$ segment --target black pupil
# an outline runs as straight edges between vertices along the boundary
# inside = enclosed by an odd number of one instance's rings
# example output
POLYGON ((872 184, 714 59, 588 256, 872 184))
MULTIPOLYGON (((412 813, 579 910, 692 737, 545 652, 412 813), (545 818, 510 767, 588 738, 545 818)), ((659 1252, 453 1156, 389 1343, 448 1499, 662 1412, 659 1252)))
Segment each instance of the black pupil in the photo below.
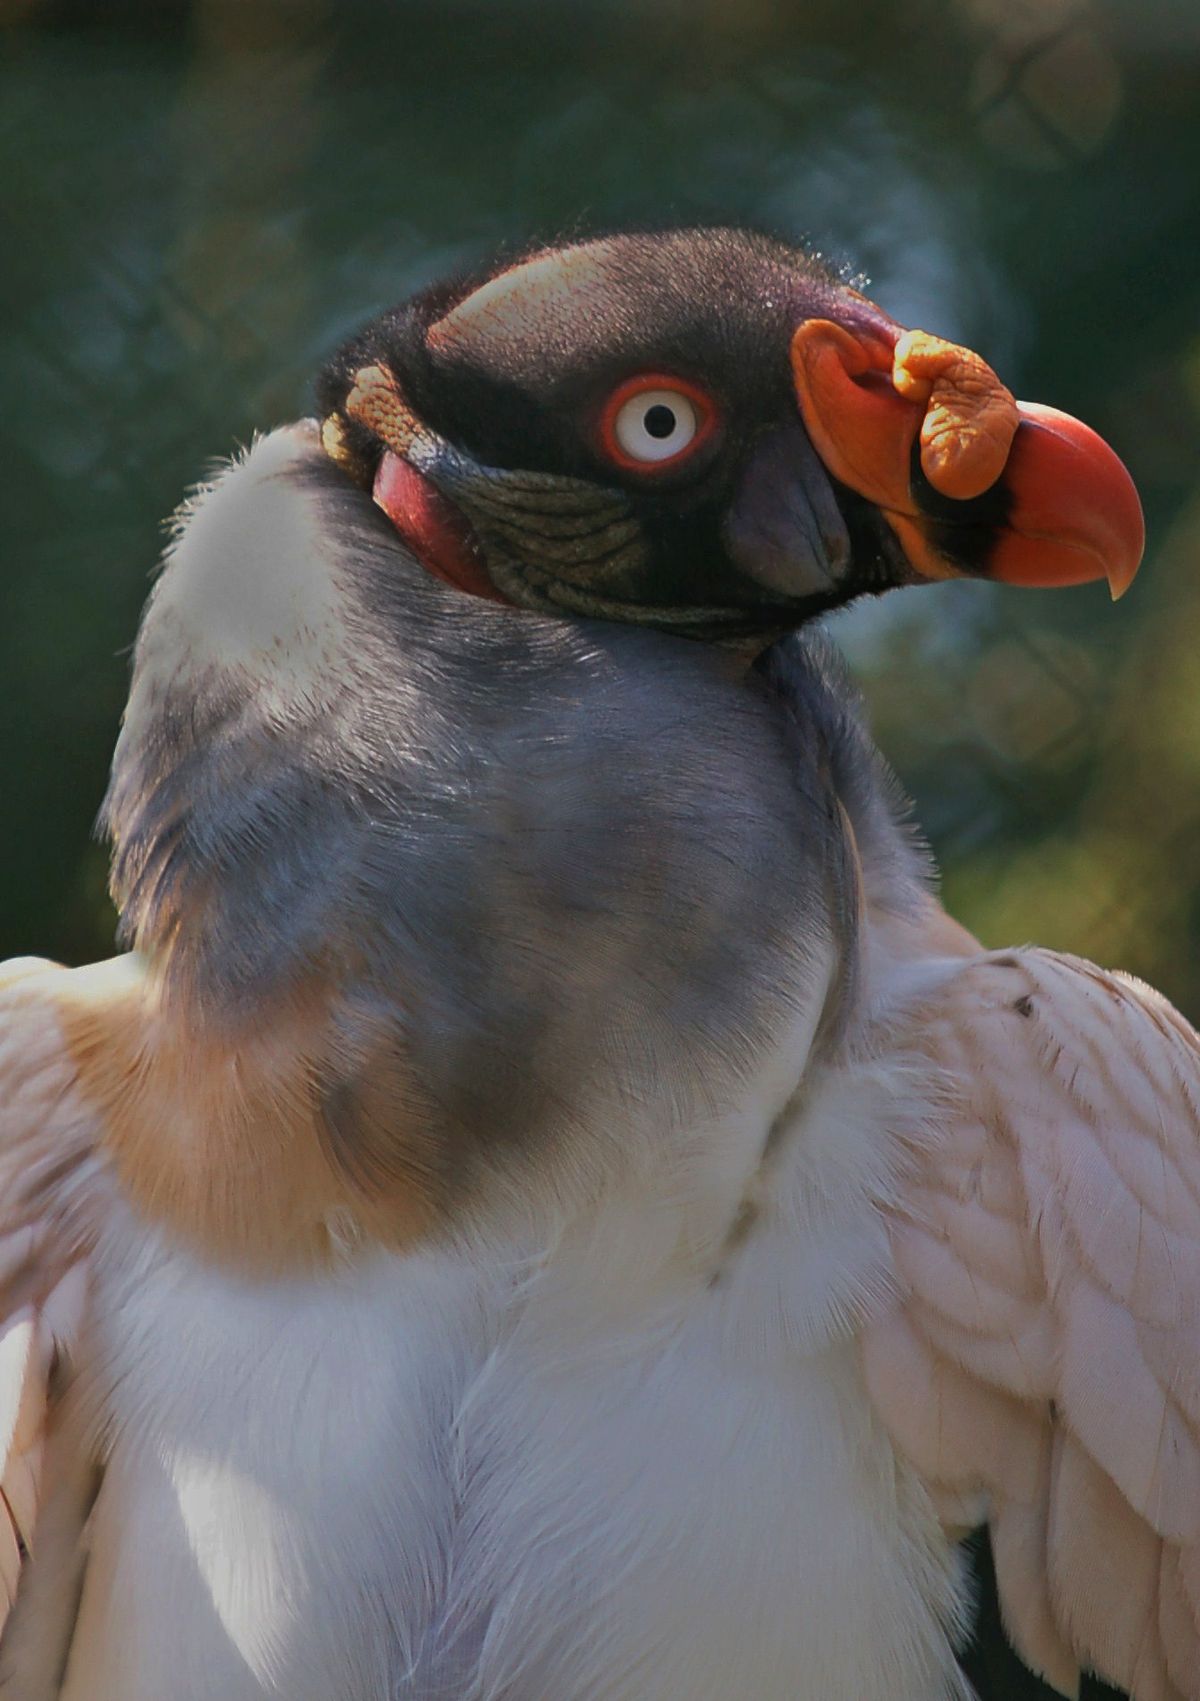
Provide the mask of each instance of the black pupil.
POLYGON ((676 417, 672 409, 664 404, 655 404, 648 409, 644 417, 644 427, 648 435, 659 440, 670 438, 676 427, 676 417))

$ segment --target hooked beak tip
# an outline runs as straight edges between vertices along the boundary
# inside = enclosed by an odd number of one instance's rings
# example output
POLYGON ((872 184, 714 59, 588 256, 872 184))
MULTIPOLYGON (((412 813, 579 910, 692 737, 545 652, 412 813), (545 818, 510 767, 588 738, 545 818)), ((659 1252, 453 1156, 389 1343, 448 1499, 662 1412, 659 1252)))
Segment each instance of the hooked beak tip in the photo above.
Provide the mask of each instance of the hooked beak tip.
POLYGON ((1008 521, 1012 539, 1002 541, 996 553, 996 575, 1003 579, 1006 550, 1016 559, 1023 548, 1033 559, 1045 557, 1046 577, 1029 574, 1024 582, 1052 584, 1106 579, 1114 602, 1126 593, 1138 572, 1144 549, 1144 519, 1135 485, 1123 462, 1099 435, 1075 418, 1052 408, 1023 402, 1019 404, 1021 422, 1006 474, 1013 503, 1008 521))
POLYGON ((1069 414, 1016 401, 979 355, 926 334, 876 326, 852 328, 826 320, 810 320, 796 329, 791 350, 796 397, 810 438, 832 476, 877 506, 897 536, 915 575, 926 580, 976 573, 1027 586, 1066 586, 1107 578, 1114 601, 1126 592, 1138 569, 1145 541, 1141 507, 1129 472, 1103 439, 1069 414), (917 454, 925 480, 939 496, 962 503, 962 559, 955 550, 955 519, 945 506, 933 514, 927 493, 914 488, 911 468, 917 454), (967 505, 995 488, 1002 499, 994 519, 967 505), (990 547, 980 553, 981 527, 990 531, 990 547))

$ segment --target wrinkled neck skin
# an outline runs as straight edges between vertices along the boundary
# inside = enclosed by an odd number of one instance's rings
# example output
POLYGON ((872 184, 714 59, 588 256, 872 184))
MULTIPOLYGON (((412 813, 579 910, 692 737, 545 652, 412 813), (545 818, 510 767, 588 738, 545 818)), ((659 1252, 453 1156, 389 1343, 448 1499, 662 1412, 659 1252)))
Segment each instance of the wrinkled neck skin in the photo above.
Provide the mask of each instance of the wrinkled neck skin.
POLYGON ((255 1229, 273 1210, 288 1220, 263 1255, 280 1262, 362 1237, 401 1247, 427 1236, 478 1238, 572 1208, 709 1129, 745 1123, 746 1163, 807 1073, 859 1044, 882 968, 921 935, 934 911, 923 852, 899 821, 896 789, 861 728, 837 660, 821 639, 787 638, 749 668, 726 652, 634 628, 548 618, 469 598, 424 574, 371 501, 326 460, 308 423, 266 437, 185 507, 138 641, 131 694, 105 810, 124 939, 147 963, 140 1049, 126 1070, 142 1079, 152 1052, 178 1095, 201 1057, 234 1086, 202 1125, 144 1106, 145 1137, 115 1153, 135 1198, 217 1248, 253 1258, 255 1229), (285 1152, 296 1180, 284 1209, 272 1200, 265 1153, 285 1152), (222 1129, 220 1157, 204 1164, 205 1127, 222 1129), (163 1169, 182 1158, 189 1185, 163 1169))

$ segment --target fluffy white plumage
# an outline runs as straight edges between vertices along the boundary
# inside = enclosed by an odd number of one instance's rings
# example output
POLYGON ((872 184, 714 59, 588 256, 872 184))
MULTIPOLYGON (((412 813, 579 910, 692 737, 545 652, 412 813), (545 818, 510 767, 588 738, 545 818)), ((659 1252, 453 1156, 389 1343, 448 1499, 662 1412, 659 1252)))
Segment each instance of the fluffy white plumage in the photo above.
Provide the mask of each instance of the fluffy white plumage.
MULTIPOLYGON (((13 1309, 0 1351, 12 1423, 4 1488, 16 1532, 29 1537, 48 1335, 69 1347, 73 1380, 51 1446, 105 1459, 87 1541, 87 1583, 63 1689, 49 1629, 64 1606, 63 1556, 39 1545, 5 1651, 5 1691, 32 1700, 144 1701, 163 1695, 383 1697, 405 1669, 420 1693, 698 1698, 731 1694, 934 1698, 954 1691, 947 1627, 960 1612, 952 1536, 988 1517, 1010 1629, 1026 1658, 1069 1693, 1082 1659, 1143 1696, 1195 1695, 1196 1440, 1189 1364, 1195 1361, 1196 1038, 1145 989, 1041 952, 926 965, 938 988, 893 1011, 883 996, 861 1060, 819 1070, 785 1127, 769 1174, 750 1167, 781 1090, 760 1083, 744 1129, 697 1129, 694 1147, 641 1167, 637 1185, 541 1254, 517 1245, 499 1270, 450 1254, 375 1257, 333 1276, 259 1283, 203 1270, 111 1200, 93 1253, 88 1317, 13 1309), (737 1249, 723 1249, 712 1230, 750 1189, 760 1218, 737 1249), (760 1631, 745 1639, 747 1595, 760 1631)), ((47 1537, 70 1518, 80 1473, 62 1469, 42 1508, 47 1537)))
MULTIPOLYGON (((92 1306, 74 1345, 67 1422, 80 1448, 103 1453, 104 1477, 90 1521, 86 1584, 64 1687, 25 1669, 44 1657, 62 1575, 36 1553, 6 1650, 5 1683, 27 1701, 146 1701, 165 1694, 381 1700, 409 1669, 415 1694, 706 1699, 737 1692, 776 1697, 838 1693, 917 1700, 954 1691, 945 1624, 957 1613, 955 1560, 913 1471, 897 1462, 866 1399, 855 1328, 886 1292, 888 1248, 880 1206, 895 1190, 896 1109, 921 1077, 908 1055, 824 1071, 786 1122, 770 1178, 753 1176, 765 1132, 791 1089, 811 1036, 794 1032, 775 1079, 757 1083, 739 1122, 693 1130, 683 1149, 645 1155, 635 1180, 546 1250, 514 1245, 506 1265, 449 1255, 374 1256, 333 1276, 266 1283, 227 1278, 164 1246, 118 1202, 111 1202, 91 1256, 92 1306), (721 1226, 753 1187, 760 1219, 738 1249, 724 1247, 721 1226)), ((904 1116, 905 1139, 921 1139, 920 1120, 904 1116)), ((59 1485, 50 1484, 44 1515, 53 1521, 59 1485)))

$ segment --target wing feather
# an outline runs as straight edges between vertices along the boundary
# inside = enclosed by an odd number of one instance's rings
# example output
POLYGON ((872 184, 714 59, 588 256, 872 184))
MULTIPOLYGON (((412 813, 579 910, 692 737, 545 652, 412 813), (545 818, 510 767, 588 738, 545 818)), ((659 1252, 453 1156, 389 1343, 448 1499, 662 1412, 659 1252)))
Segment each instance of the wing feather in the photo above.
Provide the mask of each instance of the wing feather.
POLYGON ((58 1369, 75 1344, 86 1314, 87 1270, 77 1217, 70 1201, 72 1180, 89 1158, 88 1119, 74 1092, 74 1074, 57 1020, 55 996, 71 972, 29 959, 0 966, 0 1629, 15 1602, 25 1559, 35 1544, 47 1423, 58 1369))
POLYGON ((1075 1693, 1084 1668, 1142 1701, 1200 1701, 1200 1038, 1165 1000, 1134 980, 1049 951, 1021 950, 967 961, 900 1023, 899 1041, 929 1055, 945 1084, 944 1131, 928 1149, 916 1150, 902 1196, 888 1213, 898 1290, 891 1307, 863 1337, 867 1385, 897 1444, 922 1473, 949 1527, 979 1505, 991 1527, 999 1595, 1008 1630, 1022 1658, 1064 1693, 1075 1693))
POLYGON ((1005 1625, 1029 1665, 1067 1695, 1076 1693, 1080 1662, 1068 1643, 1054 1609, 1049 1586, 1049 1498, 1050 1449, 1047 1444, 1041 1457, 1043 1471, 1038 1492, 1028 1505, 1011 1500, 1002 1503, 993 1513, 990 1532, 998 1595, 1003 1603, 1005 1625))

